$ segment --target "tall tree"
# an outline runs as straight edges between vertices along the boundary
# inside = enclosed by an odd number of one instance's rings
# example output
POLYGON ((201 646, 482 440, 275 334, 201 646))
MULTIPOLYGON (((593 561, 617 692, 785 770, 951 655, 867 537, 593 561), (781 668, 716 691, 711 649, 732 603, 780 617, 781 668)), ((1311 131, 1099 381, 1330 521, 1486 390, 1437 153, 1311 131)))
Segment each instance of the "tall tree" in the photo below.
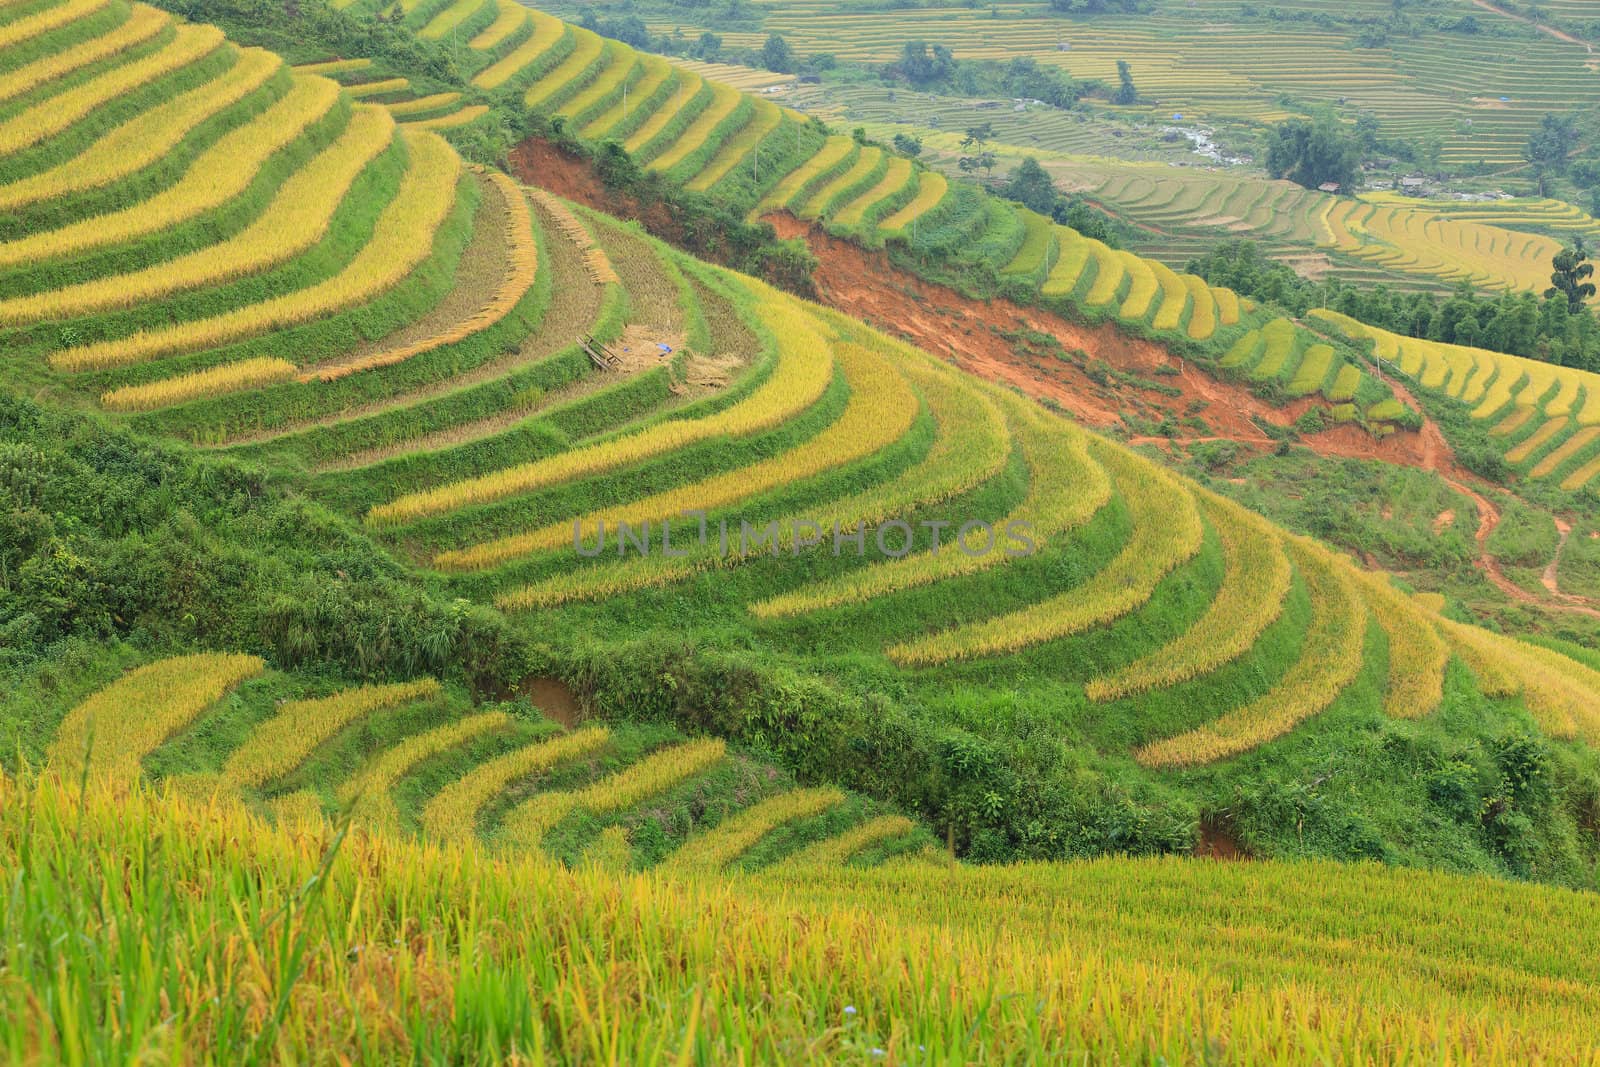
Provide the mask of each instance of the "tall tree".
POLYGON ((1577 144, 1578 132, 1574 119, 1567 115, 1545 114, 1540 125, 1529 135, 1525 156, 1530 163, 1548 168, 1559 173, 1566 169, 1569 156, 1577 144))
POLYGON ((764 44, 761 53, 762 64, 766 69, 778 73, 793 73, 796 65, 793 51, 789 44, 781 35, 775 33, 770 35, 764 44))
POLYGON ((1349 130, 1330 112, 1323 111, 1312 121, 1297 118, 1288 120, 1273 129, 1268 137, 1267 169, 1273 178, 1286 178, 1312 190, 1329 181, 1348 189, 1354 185, 1359 171, 1360 149, 1355 134, 1349 130))
POLYGON ((1003 192, 1006 198, 1020 203, 1032 210, 1048 217, 1053 216, 1058 194, 1049 176, 1034 157, 1026 157, 1011 174, 1003 192))
POLYGON ((1129 63, 1124 60, 1118 60, 1117 65, 1119 81, 1119 86, 1112 96, 1112 103, 1120 105, 1130 105, 1138 102, 1138 93, 1133 80, 1129 63))
POLYGON ((1596 294, 1596 286, 1588 280, 1594 273, 1594 266, 1590 262, 1582 237, 1577 237, 1573 247, 1565 249, 1553 258, 1552 286, 1544 292, 1546 297, 1565 296, 1570 313, 1575 315, 1581 312, 1585 301, 1596 294))

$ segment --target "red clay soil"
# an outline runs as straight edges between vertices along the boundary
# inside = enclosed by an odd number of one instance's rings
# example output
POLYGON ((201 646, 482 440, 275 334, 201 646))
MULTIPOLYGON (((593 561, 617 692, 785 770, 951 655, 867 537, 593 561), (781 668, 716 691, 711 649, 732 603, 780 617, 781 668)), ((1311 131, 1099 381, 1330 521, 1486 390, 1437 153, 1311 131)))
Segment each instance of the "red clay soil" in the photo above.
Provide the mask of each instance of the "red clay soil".
MULTIPOLYGON (((1256 397, 1246 388, 1214 378, 1152 341, 1130 336, 1111 324, 1086 325, 1038 307, 1025 307, 1003 298, 973 299, 893 266, 884 252, 868 250, 785 213, 766 216, 782 237, 802 237, 820 261, 814 279, 822 302, 909 340, 983 378, 1010 384, 1039 399, 1051 401, 1087 424, 1101 429, 1121 424, 1120 411, 1130 411, 1156 421, 1164 415, 1183 418, 1197 400, 1206 404, 1200 414, 1210 430, 1200 440, 1225 439, 1262 447, 1272 443, 1251 418, 1285 427, 1319 400, 1305 399, 1277 405, 1256 397), (1090 378, 1082 367, 1059 360, 1030 358, 1002 334, 1025 328, 1053 335, 1068 349, 1076 348, 1116 369, 1180 390, 1179 397, 1114 381, 1104 387, 1090 378), (1179 375, 1157 374, 1158 367, 1177 367, 1179 375)), ((1424 458, 1419 434, 1397 433, 1379 442, 1358 426, 1340 425, 1303 439, 1307 445, 1326 455, 1375 459, 1415 466, 1424 458)))
POLYGON ((1201 838, 1194 851, 1194 855, 1199 858, 1233 861, 1242 861, 1252 859, 1251 855, 1237 840, 1228 828, 1201 821, 1201 838))
MULTIPOLYGON (((976 300, 892 266, 884 252, 864 249, 782 212, 766 217, 782 237, 802 237, 821 262, 813 279, 822 302, 904 338, 989 380, 1013 385, 1035 398, 1049 401, 1086 424, 1101 429, 1122 425, 1122 411, 1154 421, 1187 416, 1196 402, 1205 402, 1199 414, 1209 428, 1205 435, 1264 448, 1271 443, 1251 417, 1285 427, 1319 401, 1308 399, 1277 406, 1194 368, 1155 343, 1127 335, 1112 325, 1087 326, 1038 308, 1023 307, 1005 299, 976 300), (1179 397, 1115 381, 1102 385, 1089 378, 1082 367, 1058 359, 1030 356, 1000 334, 1026 327, 1053 335, 1068 349, 1077 348, 1117 369, 1181 390, 1179 397), (1156 377, 1156 368, 1177 366, 1180 374, 1156 377)), ((548 141, 530 137, 510 153, 510 168, 517 177, 568 199, 619 217, 639 219, 651 233, 678 244, 681 224, 663 204, 644 205, 603 185, 586 159, 570 156, 548 141)), ((1423 457, 1417 434, 1396 433, 1379 443, 1358 426, 1342 425, 1305 438, 1305 443, 1324 454, 1418 465, 1423 457)))

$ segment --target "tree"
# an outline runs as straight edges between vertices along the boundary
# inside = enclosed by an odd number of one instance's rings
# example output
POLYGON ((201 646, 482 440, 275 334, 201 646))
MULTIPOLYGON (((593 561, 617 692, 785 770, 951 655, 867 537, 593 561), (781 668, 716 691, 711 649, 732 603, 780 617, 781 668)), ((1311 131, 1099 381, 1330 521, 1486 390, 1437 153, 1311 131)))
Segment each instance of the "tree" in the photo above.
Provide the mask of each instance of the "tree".
POLYGON ((761 49, 761 62, 766 69, 778 73, 793 73, 795 68, 795 56, 789 44, 781 35, 774 33, 769 36, 761 49))
POLYGON ((961 144, 962 149, 977 150, 981 151, 993 137, 994 133, 992 123, 986 122, 979 125, 967 128, 961 144))
POLYGON ((990 174, 997 161, 993 152, 987 150, 987 144, 993 137, 993 124, 986 122, 966 130, 961 146, 968 154, 958 158, 958 165, 964 173, 971 173, 976 170, 981 169, 990 174))
POLYGON ((1596 286, 1588 280, 1594 273, 1594 266, 1590 263, 1582 238, 1578 236, 1573 246, 1557 254, 1553 260, 1554 271, 1551 278, 1553 284, 1544 294, 1547 298, 1565 296, 1570 314, 1576 315, 1583 311, 1584 301, 1596 295, 1596 286))
POLYGON ((1038 213, 1049 217, 1053 215, 1058 195, 1051 179, 1035 158, 1027 157, 1011 174, 1002 194, 1007 198, 1017 202, 1038 213))
POLYGON ((945 82, 954 74, 957 64, 952 51, 946 46, 937 44, 930 46, 925 40, 912 40, 905 43, 898 61, 884 68, 887 75, 900 77, 915 87, 924 88, 945 82))
POLYGON ((718 35, 709 31, 702 33, 690 52, 692 56, 704 61, 716 61, 721 54, 722 46, 722 38, 718 35))
POLYGON ((1273 129, 1268 137, 1267 169, 1272 178, 1286 178, 1311 190, 1331 181, 1347 189, 1355 184, 1359 170, 1360 150, 1355 136, 1331 112, 1323 111, 1312 121, 1297 118, 1288 120, 1273 129))
POLYGON ((1529 135, 1525 156, 1530 163, 1551 169, 1558 173, 1564 172, 1570 155, 1577 143, 1578 133, 1575 122, 1569 115, 1545 114, 1540 125, 1529 135))
POLYGON ((1117 65, 1119 81, 1119 86, 1112 97, 1112 103, 1119 105, 1130 105, 1138 102, 1138 93, 1133 80, 1129 63, 1124 60, 1118 60, 1117 65))
POLYGON ((895 150, 902 155, 914 158, 920 155, 923 149, 923 145, 920 138, 902 133, 897 133, 893 136, 892 143, 895 150))

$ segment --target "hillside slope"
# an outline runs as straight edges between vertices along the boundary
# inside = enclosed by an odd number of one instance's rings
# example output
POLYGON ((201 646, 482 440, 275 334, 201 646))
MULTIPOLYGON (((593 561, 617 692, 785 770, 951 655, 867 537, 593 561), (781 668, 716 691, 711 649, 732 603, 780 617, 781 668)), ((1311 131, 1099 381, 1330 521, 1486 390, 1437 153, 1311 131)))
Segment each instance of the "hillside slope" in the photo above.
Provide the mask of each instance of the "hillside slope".
MULTIPOLYGON (((0 71, 46 70, 0 119, 0 193, 19 205, 0 227, 1 363, 12 388, 205 453, 155 464, 304 495, 368 545, 360 563, 448 598, 456 624, 489 606, 537 646, 471 680, 509 690, 540 670, 572 682, 591 709, 611 718, 668 721, 745 746, 803 780, 847 786, 922 818, 958 850, 980 859, 1192 848, 1202 815, 1235 823, 1260 851, 1370 857, 1529 873, 1529 859, 1420 778, 1394 782, 1396 767, 1455 762, 1483 770, 1467 792, 1493 798, 1506 745, 1528 734, 1566 776, 1534 852, 1574 881, 1594 843, 1574 831, 1600 725, 1600 672, 1559 652, 1480 629, 1140 456, 910 346, 749 278, 699 263, 629 227, 464 163, 440 135, 396 124, 390 109, 199 28, 112 0, 110 20, 67 18, 33 49, 6 51, 0 71), (134 18, 158 22, 154 42, 66 72, 134 18), (1342 791, 1290 820, 1285 799, 1332 774, 1342 791), (27 201, 40 175, 70 172, 81 188, 27 201), (1420 844, 1405 827, 1424 812, 1440 825, 1420 844)), ((31 478, 18 481, 19 510, 39 511, 14 565, 30 582, 10 600, 19 631, 53 582, 111 600, 53 545, 85 526, 120 538, 111 521, 31 478)), ((1360 375, 1312 332, 1278 319, 1240 333, 1239 365, 1349 397, 1360 375)), ((1211 308, 1218 294, 1119 253, 1130 301, 1211 308)), ((55 610, 66 633, 128 634, 138 622, 168 634, 188 612, 136 602, 94 616, 55 610)), ((349 609, 336 587, 273 632, 278 655, 316 649, 349 609)), ((878 188, 892 161, 834 143, 839 177, 795 185, 812 202, 834 182, 878 188)), ((95 447, 92 420, 58 423, 61 467, 92 483, 95 447)), ((393 633, 382 632, 340 666, 394 682, 393 633)), ((16 406, 9 424, 15 447, 42 450, 53 439, 32 407, 16 406)), ((745 106, 688 81, 681 90, 730 121, 745 106)), ((557 28, 530 15, 528 42, 557 28)))

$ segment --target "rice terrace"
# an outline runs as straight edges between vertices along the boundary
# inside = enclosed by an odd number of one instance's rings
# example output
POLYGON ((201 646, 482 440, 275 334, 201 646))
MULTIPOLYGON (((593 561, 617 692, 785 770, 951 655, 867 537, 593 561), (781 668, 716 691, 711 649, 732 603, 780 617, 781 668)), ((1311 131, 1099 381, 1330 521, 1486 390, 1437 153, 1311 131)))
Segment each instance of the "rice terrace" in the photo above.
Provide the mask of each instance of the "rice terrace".
POLYGON ((595 0, 0 0, 0 1055, 7 1063, 1282 1063, 1600 1063, 1600 300, 1600 9, 1583 0, 595 0))

